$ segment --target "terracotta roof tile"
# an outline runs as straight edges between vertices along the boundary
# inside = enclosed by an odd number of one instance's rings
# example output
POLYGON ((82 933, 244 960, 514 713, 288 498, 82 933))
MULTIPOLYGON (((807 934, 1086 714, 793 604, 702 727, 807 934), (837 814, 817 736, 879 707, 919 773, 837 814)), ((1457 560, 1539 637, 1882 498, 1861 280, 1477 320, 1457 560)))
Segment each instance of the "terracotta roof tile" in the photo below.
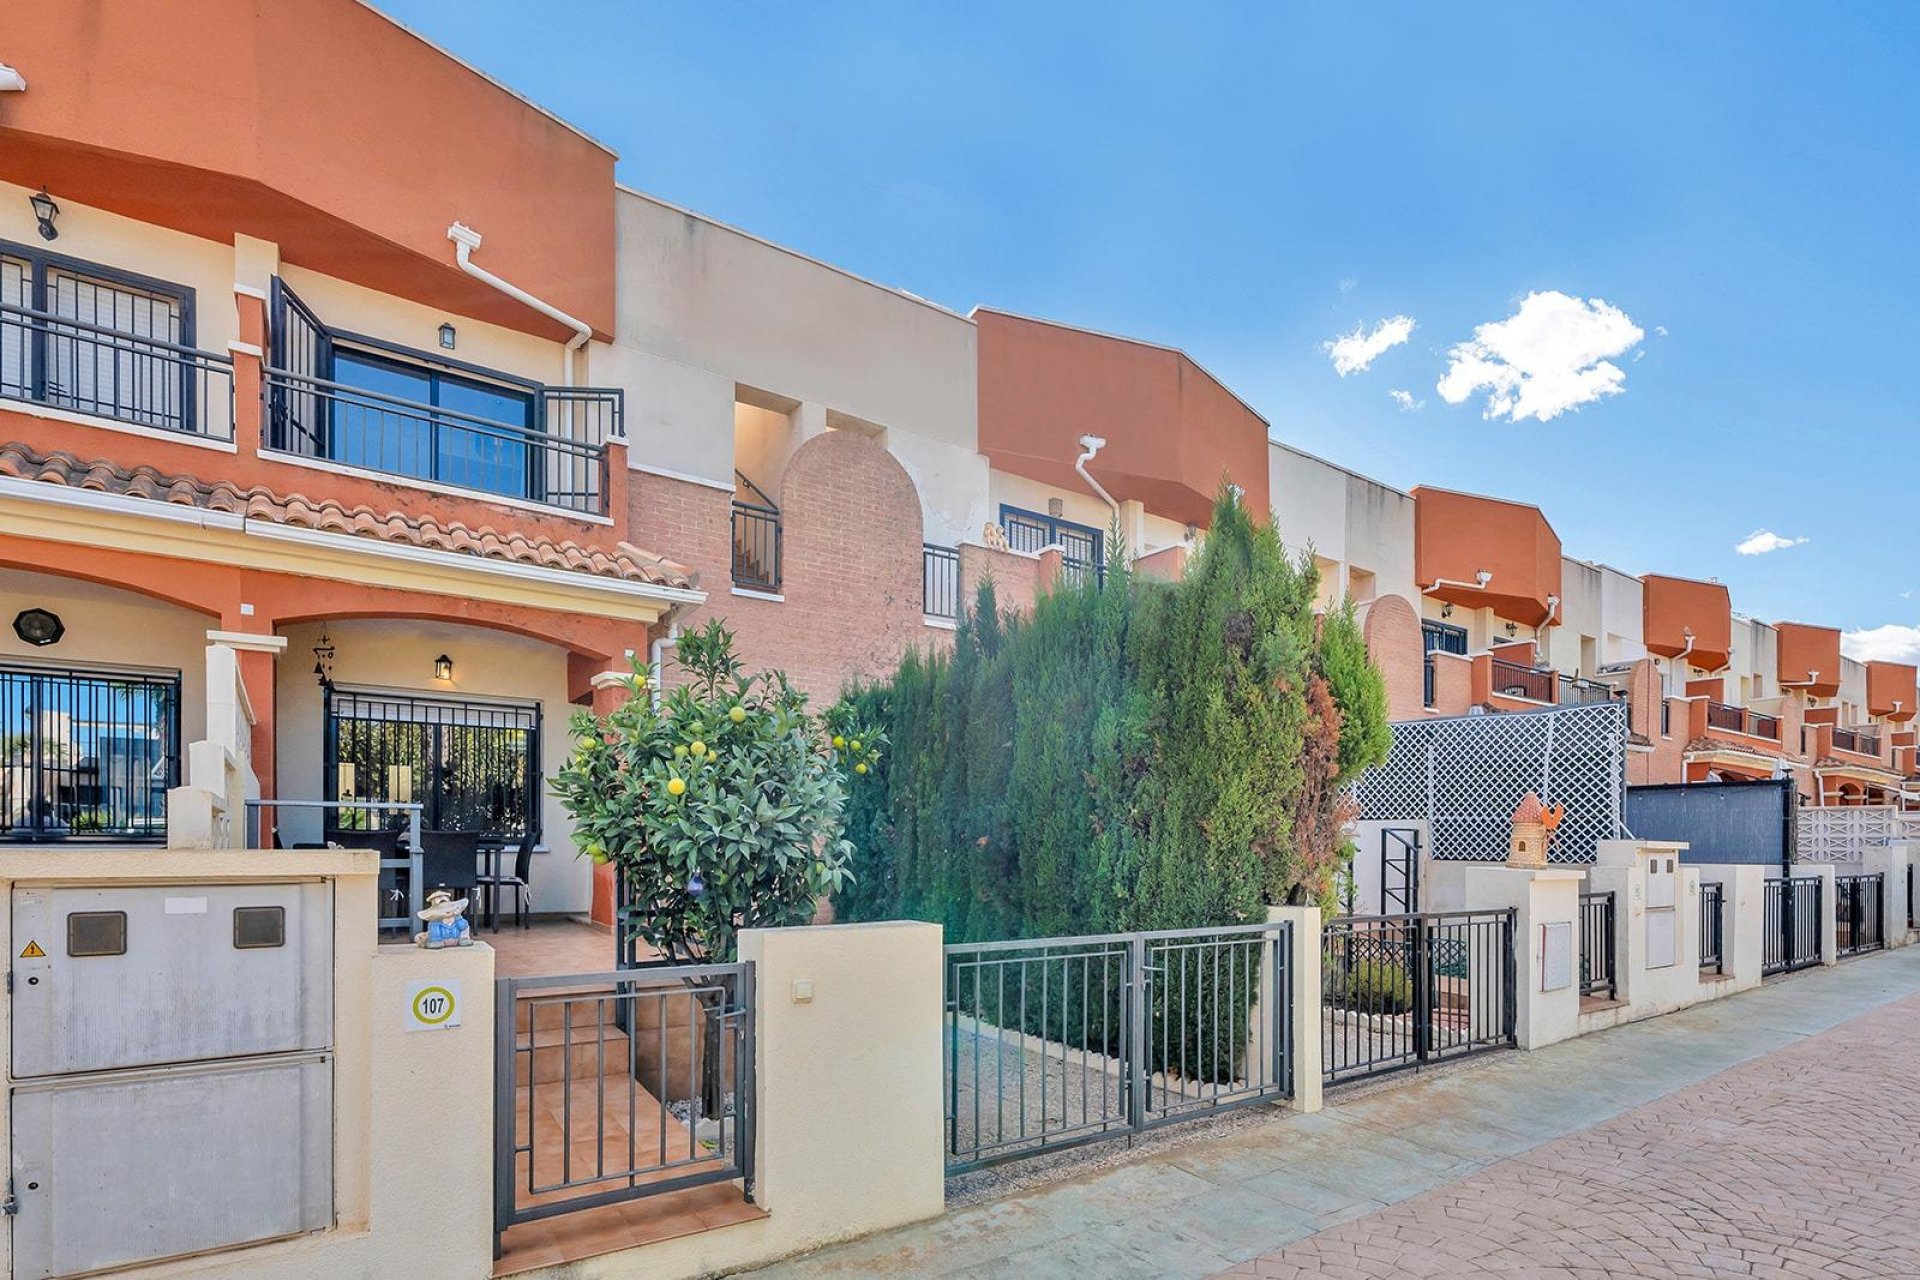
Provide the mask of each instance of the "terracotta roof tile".
POLYGON ((19 442, 0 445, 0 476, 240 515, 247 519, 460 554, 677 588, 691 587, 691 574, 685 567, 623 541, 613 550, 486 525, 477 527, 361 505, 351 508, 331 498, 313 499, 299 493, 281 495, 263 486, 243 489, 227 481, 208 483, 189 475, 169 475, 147 466, 124 468, 105 460, 87 462, 66 451, 39 454, 19 442))

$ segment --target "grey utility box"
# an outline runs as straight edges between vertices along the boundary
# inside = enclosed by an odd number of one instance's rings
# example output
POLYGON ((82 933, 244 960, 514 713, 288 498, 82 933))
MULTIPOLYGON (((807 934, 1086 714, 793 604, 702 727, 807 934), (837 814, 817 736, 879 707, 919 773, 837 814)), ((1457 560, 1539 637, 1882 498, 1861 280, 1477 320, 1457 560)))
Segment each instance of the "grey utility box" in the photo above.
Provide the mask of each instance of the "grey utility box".
POLYGON ((12 1098, 13 1176, 18 1212, 12 1220, 14 1280, 47 1280, 325 1229, 331 1222, 331 1054, 319 1054, 156 1068, 51 1079, 16 1088, 12 1098))
POLYGON ((257 884, 21 887, 12 894, 12 1096, 13 1276, 18 1280, 66 1277, 325 1229, 332 1220, 333 1064, 333 888, 323 881, 257 884))
POLYGON ((17 1078, 330 1048, 332 1043, 332 887, 317 882, 233 885, 19 888, 13 893, 13 1077, 17 1078))

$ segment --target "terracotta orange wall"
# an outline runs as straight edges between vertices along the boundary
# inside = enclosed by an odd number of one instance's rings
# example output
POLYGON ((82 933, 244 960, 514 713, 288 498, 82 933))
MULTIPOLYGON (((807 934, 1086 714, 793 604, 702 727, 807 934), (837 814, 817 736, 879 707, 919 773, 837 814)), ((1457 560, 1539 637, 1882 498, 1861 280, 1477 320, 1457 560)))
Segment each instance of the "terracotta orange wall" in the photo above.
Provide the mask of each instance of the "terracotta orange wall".
POLYGON ((1729 590, 1722 584, 1651 574, 1642 576, 1644 642, 1650 652, 1670 658, 1687 651, 1690 665, 1714 672, 1728 666, 1731 649, 1731 611, 1729 590), (1689 653, 1686 632, 1692 630, 1692 647, 1689 653))
POLYGON ((1815 696, 1832 697, 1838 694, 1841 677, 1841 634, 1838 629, 1799 623, 1784 622, 1775 624, 1778 640, 1778 679, 1782 684, 1805 688, 1815 696), (1813 671, 1818 673, 1818 683, 1810 686, 1803 685, 1813 671))
POLYGON ((1205 524, 1223 477, 1242 487, 1248 506, 1263 519, 1269 511, 1267 422, 1186 356, 1170 349, 985 310, 974 313, 978 328, 979 447, 997 469, 1062 488, 1089 491, 1073 468, 1081 434, 1099 435, 1108 442, 1088 468, 1118 500, 1140 500, 1150 513, 1185 523, 1205 524))
POLYGON ((1902 722, 1912 719, 1916 710, 1916 686, 1920 684, 1920 673, 1914 665, 1882 661, 1867 662, 1867 698, 1869 714, 1902 722))
POLYGON ((1446 490, 1415 487, 1415 577, 1422 589, 1441 578, 1472 584, 1481 569, 1493 574, 1487 589, 1443 587, 1426 594, 1467 607, 1492 607, 1499 616, 1527 625, 1540 626, 1548 616, 1548 595, 1561 595, 1561 543, 1541 512, 1532 506, 1446 490))
POLYGON ((457 218, 484 235, 478 263, 610 335, 614 321, 614 156, 355 0, 260 3, 256 0, 195 0, 190 11, 144 0, 9 5, 4 58, 27 78, 28 91, 0 95, 0 176, 87 204, 224 242, 239 232, 278 242, 285 260, 468 316, 554 337, 567 331, 457 271, 445 230, 457 218))

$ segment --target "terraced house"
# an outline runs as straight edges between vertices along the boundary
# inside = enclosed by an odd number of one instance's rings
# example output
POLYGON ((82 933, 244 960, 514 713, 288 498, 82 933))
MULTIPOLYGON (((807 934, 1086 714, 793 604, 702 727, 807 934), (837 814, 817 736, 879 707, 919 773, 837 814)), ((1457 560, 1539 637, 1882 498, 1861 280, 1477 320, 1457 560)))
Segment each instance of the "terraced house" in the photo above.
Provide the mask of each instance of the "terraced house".
POLYGON ((207 0, 192 30, 148 6, 112 1, 20 14, 0 52, 21 85, 0 92, 0 440, 0 720, 8 737, 0 813, 15 840, 315 844, 406 823, 470 834, 526 862, 542 911, 608 913, 611 893, 577 859, 545 781, 565 753, 570 708, 611 702, 632 659, 670 666, 675 630, 718 613, 735 628, 749 663, 781 667, 820 697, 890 667, 908 647, 946 645, 959 607, 987 572, 1016 604, 1060 574, 1100 574, 1116 529, 1149 572, 1176 573, 1225 474, 1265 505, 1265 422, 1180 352, 990 311, 963 316, 618 185, 609 149, 354 0, 286 8, 207 0))

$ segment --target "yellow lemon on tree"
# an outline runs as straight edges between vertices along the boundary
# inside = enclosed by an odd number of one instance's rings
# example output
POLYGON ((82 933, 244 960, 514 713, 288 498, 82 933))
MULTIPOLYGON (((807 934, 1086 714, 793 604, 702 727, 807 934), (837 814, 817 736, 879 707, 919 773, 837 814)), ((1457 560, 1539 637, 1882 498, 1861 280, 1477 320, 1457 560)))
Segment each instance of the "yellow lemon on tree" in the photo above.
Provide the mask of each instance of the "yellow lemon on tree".
POLYGON ((689 749, 691 755, 697 758, 705 755, 707 751, 707 747, 704 741, 696 740, 690 744, 689 749))
POLYGON ((737 705, 730 709, 728 714, 731 721, 736 724, 742 723, 746 718, 746 712, 744 708, 737 705))
POLYGON ((674 754, 676 758, 684 758, 687 754, 687 748, 684 744, 674 746, 674 754))
POLYGON ((604 864, 610 861, 610 855, 603 845, 596 843, 589 845, 586 851, 590 859, 597 864, 604 864))
POLYGON ((667 784, 667 790, 669 794, 676 797, 682 795, 686 789, 686 783, 680 777, 672 777, 667 784))
POLYGON ((855 765, 855 771, 860 774, 864 774, 868 772, 868 765, 864 762, 860 762, 855 765))
POLYGON ((862 744, 858 738, 852 740, 849 744, 852 750, 856 752, 860 751, 862 744))
POLYGON ((832 745, 836 748, 843 748, 847 745, 844 736, 835 734, 832 739, 832 745))

